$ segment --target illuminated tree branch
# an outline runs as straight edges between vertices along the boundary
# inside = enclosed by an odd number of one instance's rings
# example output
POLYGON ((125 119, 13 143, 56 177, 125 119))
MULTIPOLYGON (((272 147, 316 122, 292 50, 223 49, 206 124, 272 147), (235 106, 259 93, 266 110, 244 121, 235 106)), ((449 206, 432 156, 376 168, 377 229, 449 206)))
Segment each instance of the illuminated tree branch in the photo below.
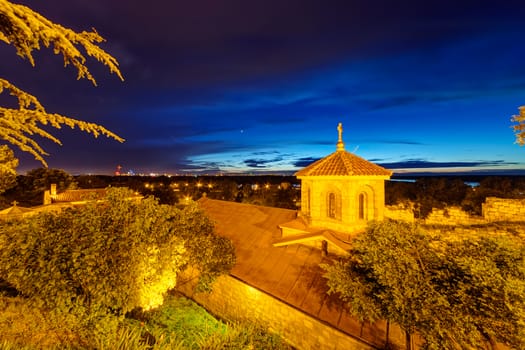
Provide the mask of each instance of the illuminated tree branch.
POLYGON ((514 122, 518 124, 512 126, 514 130, 516 137, 516 143, 517 143, 521 146, 525 145, 525 106, 522 106, 518 109, 520 110, 520 114, 518 115, 514 115, 510 121, 514 122))
MULTIPOLYGON (((62 55, 65 67, 70 64, 78 70, 77 79, 86 78, 96 86, 96 81, 86 66, 86 56, 92 57, 108 67, 110 71, 123 80, 119 69, 117 60, 97 45, 105 40, 94 29, 89 32, 85 31, 78 33, 53 22, 25 6, 12 3, 6 0, 0 0, 0 40, 15 47, 18 55, 27 60, 34 66, 33 50, 38 50, 43 46, 47 48, 52 46, 54 53, 62 55), (83 47, 83 53, 78 49, 83 47)), ((51 140, 57 144, 61 144, 57 138, 42 128, 45 124, 59 130, 63 124, 90 133, 96 138, 101 134, 121 142, 125 140, 99 125, 74 119, 58 114, 48 113, 36 97, 18 88, 7 80, 0 78, 0 94, 6 90, 18 100, 18 109, 0 107, 0 138, 16 146, 23 151, 31 154, 43 164, 48 166, 43 158, 47 154, 32 137, 36 135, 51 140)))
POLYGON ((106 40, 94 30, 90 32, 83 31, 79 33, 52 22, 36 12, 25 6, 11 3, 6 0, 0 0, 0 40, 15 47, 18 55, 29 60, 34 67, 35 63, 32 52, 41 48, 41 44, 48 49, 52 45, 55 54, 63 55, 65 65, 72 64, 78 71, 77 79, 86 78, 96 85, 96 81, 89 71, 85 64, 86 60, 86 55, 94 58, 108 67, 111 73, 117 74, 123 80, 122 76, 119 70, 117 60, 102 49, 97 45, 106 40), (80 51, 77 46, 84 48, 85 54, 80 51))
POLYGON ((41 127, 45 125, 49 125, 57 129, 61 129, 62 125, 68 126, 72 129, 76 127, 85 132, 91 133, 95 137, 102 135, 112 138, 120 142, 124 141, 122 138, 103 127, 94 123, 90 123, 56 114, 48 113, 38 100, 34 96, 19 89, 4 79, 0 79, 0 93, 7 90, 18 99, 19 109, 15 109, 0 107, 0 138, 16 146, 23 151, 32 154, 38 161, 47 166, 47 164, 43 158, 47 154, 32 137, 35 135, 46 138, 60 145, 61 141, 41 127))

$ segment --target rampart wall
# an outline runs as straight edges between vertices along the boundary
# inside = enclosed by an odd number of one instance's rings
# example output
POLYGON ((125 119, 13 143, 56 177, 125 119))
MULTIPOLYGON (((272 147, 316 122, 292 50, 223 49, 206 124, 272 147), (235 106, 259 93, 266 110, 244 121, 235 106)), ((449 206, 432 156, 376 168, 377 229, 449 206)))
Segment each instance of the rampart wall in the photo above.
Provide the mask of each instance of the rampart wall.
POLYGON ((486 220, 490 222, 501 221, 525 221, 525 199, 505 199, 493 197, 488 197, 485 202, 482 206, 482 210, 483 216, 486 220))
MULTIPOLYGON (((429 225, 477 225, 500 221, 521 222, 525 222, 525 199, 508 199, 488 197, 482 205, 482 216, 475 216, 468 213, 457 207, 448 207, 444 209, 438 209, 434 208, 430 214, 424 220, 420 220, 421 223, 429 225)), ((417 221, 414 216, 412 206, 408 205, 385 206, 385 217, 390 219, 408 222, 413 222, 417 221)))
MULTIPOLYGON (((277 299, 266 293, 239 280, 232 276, 220 276, 213 286, 213 291, 209 293, 193 293, 190 286, 179 286, 177 289, 203 306, 212 313, 228 320, 247 320, 251 322, 255 320, 261 325, 269 330, 278 334, 295 348, 305 350, 343 349, 356 350, 367 350, 381 348, 384 344, 384 339, 377 339, 377 335, 369 334, 362 338, 375 339, 375 344, 369 343, 337 329, 277 299)), ((404 339, 399 327, 393 326, 390 332, 390 341, 399 344, 403 344, 404 339)), ((349 328, 359 326, 356 320, 348 317, 349 328)))

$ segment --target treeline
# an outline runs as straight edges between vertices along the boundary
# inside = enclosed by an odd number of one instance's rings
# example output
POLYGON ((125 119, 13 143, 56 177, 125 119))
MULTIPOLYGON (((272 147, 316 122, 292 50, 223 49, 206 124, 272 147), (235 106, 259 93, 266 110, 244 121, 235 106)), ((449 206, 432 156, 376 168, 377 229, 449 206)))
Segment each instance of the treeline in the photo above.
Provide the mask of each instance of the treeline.
POLYGON ((443 209, 448 206, 457 206, 474 215, 481 215, 482 204, 487 197, 511 198, 525 198, 525 177, 515 176, 488 176, 480 178, 464 178, 463 177, 421 177, 414 180, 416 181, 387 181, 385 187, 385 204, 392 205, 410 202, 414 203, 416 216, 424 218, 435 208, 443 209), (473 186, 473 182, 479 183, 479 185, 473 186))
POLYGON ((43 192, 50 189, 51 184, 56 184, 58 192, 70 189, 85 189, 115 187, 126 187, 140 193, 145 196, 151 195, 157 198, 161 204, 175 204, 192 200, 196 200, 204 196, 215 199, 260 205, 292 209, 296 209, 300 201, 300 193, 299 180, 292 176, 275 176, 271 175, 251 176, 122 176, 88 175, 73 176, 60 169, 53 169, 40 168, 29 171, 26 175, 17 176, 16 183, 0 195, 0 209, 10 206, 15 199, 21 206, 35 206, 43 204, 43 192))
MULTIPOLYGON (((0 196, 0 209, 7 207, 15 200, 22 206, 36 206, 42 204, 44 191, 49 189, 52 183, 56 184, 59 192, 68 189, 82 189, 116 187, 127 187, 146 196, 151 195, 157 197, 162 204, 175 204, 190 200, 196 200, 204 196, 215 199, 290 209, 298 209, 300 205, 300 181, 294 176, 263 175, 259 176, 127 176, 87 175, 73 176, 60 169, 39 168, 30 171, 25 175, 18 175, 15 183, 0 196)), ((414 204, 415 216, 425 218, 435 208, 442 209, 448 206, 457 206, 474 215, 481 215, 481 206, 486 197, 513 198, 525 198, 525 176, 447 177, 435 177, 428 176, 415 179, 395 179, 385 182, 385 203, 391 205, 410 202, 414 204)))

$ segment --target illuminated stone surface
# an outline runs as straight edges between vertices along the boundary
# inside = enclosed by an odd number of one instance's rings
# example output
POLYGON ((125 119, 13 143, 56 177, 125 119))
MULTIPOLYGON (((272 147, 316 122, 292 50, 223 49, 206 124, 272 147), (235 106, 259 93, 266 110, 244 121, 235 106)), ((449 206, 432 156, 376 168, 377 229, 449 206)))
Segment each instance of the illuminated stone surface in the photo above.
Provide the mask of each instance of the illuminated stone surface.
MULTIPOLYGON (((222 316, 254 318, 281 334, 293 345, 300 349, 371 349, 371 345, 380 347, 384 345, 385 333, 384 324, 361 326, 356 320, 350 321, 341 301, 335 296, 329 296, 320 263, 329 261, 326 256, 331 253, 346 254, 351 237, 365 228, 369 220, 382 220, 384 208, 384 181, 391 176, 392 172, 345 151, 342 139, 342 125, 339 123, 336 152, 312 164, 296 174, 301 181, 301 211, 274 208, 201 198, 198 203, 215 224, 217 233, 231 239, 236 249, 237 262, 228 277, 222 277, 211 295, 192 296, 208 308, 222 316)), ((396 332, 391 329, 391 340, 395 341, 396 332)))
MULTIPOLYGON (((317 229, 331 229, 333 235, 340 238, 340 242, 349 240, 348 235, 354 235, 366 228, 368 221, 373 220, 382 220, 384 216, 384 181, 390 178, 392 172, 346 151, 342 138, 342 125, 338 124, 338 139, 335 152, 299 171, 295 174, 301 181, 301 208, 300 217, 304 218, 307 228, 303 233, 313 232, 317 229)), ((283 236, 290 236, 295 223, 286 223, 281 226, 283 230, 283 236)), ((343 250, 347 247, 341 247, 343 250)))

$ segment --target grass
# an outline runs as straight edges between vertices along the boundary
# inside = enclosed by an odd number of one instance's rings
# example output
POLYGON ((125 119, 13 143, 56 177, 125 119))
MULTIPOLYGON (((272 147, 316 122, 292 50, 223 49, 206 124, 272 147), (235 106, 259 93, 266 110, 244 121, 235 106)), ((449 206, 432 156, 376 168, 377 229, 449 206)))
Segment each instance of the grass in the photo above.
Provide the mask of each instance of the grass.
POLYGON ((229 322, 225 323, 214 318, 201 307, 192 301, 179 295, 170 295, 161 308, 142 314, 141 320, 126 320, 128 326, 135 330, 141 329, 143 338, 155 339, 154 349, 277 349, 292 349, 275 334, 270 334, 258 325, 243 323, 229 322))
POLYGON ((223 322, 214 318, 201 307, 192 301, 179 295, 169 295, 163 305, 157 309, 142 313, 135 313, 133 318, 125 318, 119 325, 115 332, 95 336, 88 344, 79 342, 79 337, 63 323, 50 316, 48 312, 30 307, 23 297, 0 295, 0 350, 66 349, 126 350, 131 349, 143 350, 216 349, 293 349, 276 335, 270 334, 258 325, 243 323, 223 322))

